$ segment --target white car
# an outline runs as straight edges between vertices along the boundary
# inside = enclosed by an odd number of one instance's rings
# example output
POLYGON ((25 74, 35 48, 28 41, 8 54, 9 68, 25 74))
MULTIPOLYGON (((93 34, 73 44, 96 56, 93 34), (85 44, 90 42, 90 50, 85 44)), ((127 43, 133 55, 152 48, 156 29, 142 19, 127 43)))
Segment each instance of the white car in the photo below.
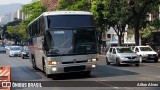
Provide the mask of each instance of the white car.
POLYGON ((21 56, 21 48, 17 46, 14 46, 10 47, 9 53, 9 57, 14 56, 21 56))
POLYGON ((139 61, 139 56, 135 53, 128 47, 110 47, 107 53, 106 54, 106 62, 108 66, 110 63, 114 63, 118 66, 121 64, 136 64, 134 65, 139 66, 140 60, 139 61))
POLYGON ((144 60, 154 60, 154 62, 158 62, 158 56, 157 52, 156 52, 149 46, 135 46, 134 51, 135 52, 140 56, 140 62, 142 62, 144 60))

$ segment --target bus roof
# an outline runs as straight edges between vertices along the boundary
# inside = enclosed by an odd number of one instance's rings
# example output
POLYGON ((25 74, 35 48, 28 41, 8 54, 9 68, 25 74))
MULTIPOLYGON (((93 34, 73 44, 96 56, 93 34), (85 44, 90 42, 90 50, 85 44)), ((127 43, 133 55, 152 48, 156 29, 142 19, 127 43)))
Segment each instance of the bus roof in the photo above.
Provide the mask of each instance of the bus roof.
POLYGON ((92 15, 92 13, 91 12, 81 11, 55 11, 51 12, 46 12, 42 13, 43 16, 54 15, 74 15, 72 14, 77 15, 92 15))
POLYGON ((38 17, 31 22, 30 21, 29 25, 39 18, 39 17, 43 16, 56 15, 94 15, 90 12, 84 11, 53 11, 51 12, 44 12, 38 17))

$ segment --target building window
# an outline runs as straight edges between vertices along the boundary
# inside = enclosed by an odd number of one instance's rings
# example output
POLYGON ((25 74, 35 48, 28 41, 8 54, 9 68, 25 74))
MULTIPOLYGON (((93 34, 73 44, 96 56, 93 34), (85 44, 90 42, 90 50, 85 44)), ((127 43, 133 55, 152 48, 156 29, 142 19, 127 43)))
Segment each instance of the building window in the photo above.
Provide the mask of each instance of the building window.
POLYGON ((107 34, 107 38, 111 38, 111 34, 107 34))

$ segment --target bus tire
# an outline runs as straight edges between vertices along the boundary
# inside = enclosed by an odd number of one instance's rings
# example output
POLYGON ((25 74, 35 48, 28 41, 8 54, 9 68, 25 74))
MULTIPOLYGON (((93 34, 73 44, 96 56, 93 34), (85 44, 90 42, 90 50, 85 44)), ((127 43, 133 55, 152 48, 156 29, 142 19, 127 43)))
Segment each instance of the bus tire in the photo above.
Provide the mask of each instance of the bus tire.
POLYGON ((84 75, 88 77, 89 76, 90 76, 91 71, 86 71, 85 70, 84 75))
POLYGON ((35 60, 33 57, 32 60, 33 69, 37 70, 38 69, 36 65, 35 60))
POLYGON ((43 71, 45 75, 47 78, 51 78, 52 75, 51 74, 47 74, 46 69, 45 61, 43 59, 43 71))

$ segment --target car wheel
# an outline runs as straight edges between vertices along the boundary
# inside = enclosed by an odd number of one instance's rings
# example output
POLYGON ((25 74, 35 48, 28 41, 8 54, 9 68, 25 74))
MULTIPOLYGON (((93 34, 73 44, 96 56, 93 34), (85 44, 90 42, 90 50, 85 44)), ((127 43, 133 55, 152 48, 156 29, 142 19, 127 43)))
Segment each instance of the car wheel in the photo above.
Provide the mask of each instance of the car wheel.
POLYGON ((119 66, 120 66, 120 62, 118 58, 116 60, 116 65, 119 66))
POLYGON ((22 59, 24 59, 24 56, 22 54, 22 59))
POLYGON ((106 59, 106 64, 109 65, 110 65, 110 61, 109 63, 107 56, 106 59))
POLYGON ((157 63, 158 62, 158 58, 155 58, 154 61, 155 62, 157 63))
POLYGON ((143 60, 142 56, 140 56, 140 62, 144 61, 143 60))
POLYGON ((135 64, 135 66, 139 66, 141 64, 135 64))

